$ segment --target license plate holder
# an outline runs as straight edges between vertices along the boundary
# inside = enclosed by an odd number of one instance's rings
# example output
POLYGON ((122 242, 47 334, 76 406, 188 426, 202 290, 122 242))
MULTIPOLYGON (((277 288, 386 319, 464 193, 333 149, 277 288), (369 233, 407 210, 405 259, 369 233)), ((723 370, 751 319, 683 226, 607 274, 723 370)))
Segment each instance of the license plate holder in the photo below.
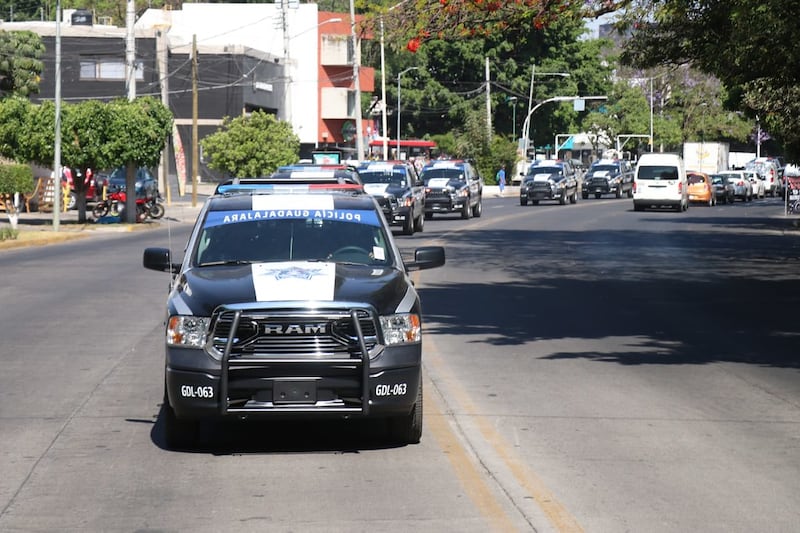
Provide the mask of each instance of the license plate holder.
POLYGON ((317 389, 315 381, 303 380, 275 380, 273 383, 273 404, 314 404, 317 400, 317 389))

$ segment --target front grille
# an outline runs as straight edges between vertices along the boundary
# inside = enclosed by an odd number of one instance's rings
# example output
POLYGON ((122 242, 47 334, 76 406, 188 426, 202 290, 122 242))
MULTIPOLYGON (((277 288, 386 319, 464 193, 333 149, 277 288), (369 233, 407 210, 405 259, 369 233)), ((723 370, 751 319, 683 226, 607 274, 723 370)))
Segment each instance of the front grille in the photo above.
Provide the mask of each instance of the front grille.
MULTIPOLYGON (((238 357, 274 359, 284 358, 307 359, 342 358, 360 358, 362 354, 355 326, 348 310, 323 310, 311 312, 266 309, 242 311, 237 330, 233 336, 230 358, 234 360, 238 357)), ((225 350, 235 312, 227 310, 214 316, 212 324, 212 346, 221 354, 225 350)), ((368 351, 377 344, 377 324, 371 314, 364 310, 358 310, 358 318, 368 351)))
POLYGON ((445 199, 449 200, 451 196, 447 190, 438 189, 431 189, 426 193, 426 197, 430 199, 445 199))
POLYGON ((600 188, 607 189, 609 184, 608 185, 608 181, 604 178, 593 178, 590 183, 591 188, 600 188))
POLYGON ((529 190, 534 193, 551 193, 551 188, 549 182, 533 182, 533 183, 529 190))

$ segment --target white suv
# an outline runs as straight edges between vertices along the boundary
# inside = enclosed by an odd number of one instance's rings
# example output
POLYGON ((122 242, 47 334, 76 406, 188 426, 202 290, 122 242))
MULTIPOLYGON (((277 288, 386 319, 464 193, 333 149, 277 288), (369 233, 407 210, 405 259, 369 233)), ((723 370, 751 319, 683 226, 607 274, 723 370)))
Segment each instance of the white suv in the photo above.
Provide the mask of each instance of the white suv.
POLYGON ((650 207, 669 207, 679 212, 688 210, 689 203, 686 174, 682 157, 678 154, 672 153, 646 153, 641 156, 637 162, 634 179, 633 202, 635 211, 641 211, 650 207))

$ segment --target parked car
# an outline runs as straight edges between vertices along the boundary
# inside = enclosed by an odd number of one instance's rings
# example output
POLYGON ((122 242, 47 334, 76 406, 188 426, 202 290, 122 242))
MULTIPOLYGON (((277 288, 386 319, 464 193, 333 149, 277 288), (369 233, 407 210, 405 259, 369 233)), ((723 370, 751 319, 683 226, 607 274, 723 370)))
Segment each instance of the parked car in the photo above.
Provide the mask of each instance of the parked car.
POLYGON ((411 235, 416 231, 423 232, 425 216, 425 187, 412 163, 405 161, 370 161, 359 165, 357 170, 365 191, 373 196, 381 207, 388 224, 401 226, 404 234, 411 235))
POLYGON ((745 171, 725 171, 719 173, 728 177, 729 181, 733 184, 735 191, 735 197, 745 202, 753 201, 753 192, 752 185, 745 171))
POLYGON ((706 173, 695 171, 687 171, 687 190, 690 202, 701 203, 710 207, 716 204, 716 198, 710 176, 706 173))
MULTIPOLYGON (((138 167, 136 173, 135 191, 138 198, 156 198, 158 195, 158 184, 156 179, 148 169, 144 167, 138 167)), ((98 180, 101 185, 106 187, 107 191, 116 191, 126 189, 126 176, 127 170, 125 166, 115 168, 115 169, 98 180)))
POLYGON ((520 187, 520 205, 524 206, 530 203, 535 206, 541 201, 555 200, 564 206, 567 202, 573 204, 577 203, 578 188, 578 180, 571 164, 562 160, 539 160, 532 164, 520 187))
POLYGON ((764 198, 766 195, 766 188, 765 179, 755 171, 744 171, 752 186, 753 194, 753 198, 764 198))
POLYGON ((637 163, 634 180, 633 202, 635 211, 642 211, 647 208, 654 207, 668 207, 679 212, 687 211, 689 204, 689 199, 687 189, 687 178, 682 156, 675 153, 646 153, 641 155, 637 163))
POLYGON ((599 199, 605 194, 613 194, 617 198, 621 198, 624 194, 631 198, 633 189, 633 169, 627 160, 601 159, 594 162, 584 176, 582 187, 582 198, 587 199, 592 195, 599 199))
POLYGON ((711 174, 711 180, 717 204, 718 203, 734 203, 735 199, 735 188, 727 176, 719 174, 711 174))
POLYGON ((774 197, 782 194, 782 173, 778 161, 765 157, 761 157, 748 162, 745 166, 745 170, 756 172, 764 178, 765 182, 765 194, 774 197))

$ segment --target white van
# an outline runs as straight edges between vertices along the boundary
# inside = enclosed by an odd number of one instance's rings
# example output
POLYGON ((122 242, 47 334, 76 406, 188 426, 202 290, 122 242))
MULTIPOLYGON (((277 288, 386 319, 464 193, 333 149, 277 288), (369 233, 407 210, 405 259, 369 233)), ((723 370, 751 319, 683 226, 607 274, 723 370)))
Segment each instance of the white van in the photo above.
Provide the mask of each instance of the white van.
POLYGON ((689 202, 687 188, 687 179, 682 157, 678 154, 672 153, 646 153, 641 156, 637 162, 634 179, 633 202, 635 211, 641 211, 650 207, 659 207, 666 206, 680 212, 688 210, 689 202))

